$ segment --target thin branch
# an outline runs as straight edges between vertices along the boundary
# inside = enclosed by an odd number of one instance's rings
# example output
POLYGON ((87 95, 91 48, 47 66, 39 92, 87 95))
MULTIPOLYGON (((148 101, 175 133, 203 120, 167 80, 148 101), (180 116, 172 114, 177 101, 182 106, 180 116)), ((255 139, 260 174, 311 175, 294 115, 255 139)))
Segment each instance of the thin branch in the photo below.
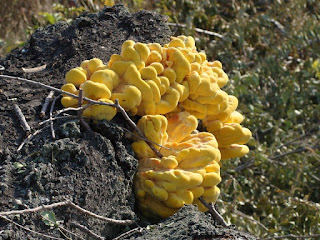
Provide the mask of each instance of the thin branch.
POLYGON ((266 231, 268 231, 270 230, 266 227, 260 222, 252 217, 245 214, 240 211, 239 211, 235 209, 233 209, 234 214, 235 213, 241 217, 245 218, 257 224, 261 227, 266 231))
POLYGON ((320 145, 313 145, 315 146, 307 147, 301 147, 295 150, 290 151, 286 153, 281 154, 273 156, 274 157, 270 157, 271 160, 277 159, 282 157, 285 156, 296 153, 298 153, 306 151, 312 151, 316 149, 319 149, 320 147, 320 145))
POLYGON ((75 227, 81 230, 89 235, 94 238, 100 240, 105 240, 105 238, 95 233, 91 230, 87 228, 87 227, 75 222, 71 222, 70 224, 75 227))
POLYGON ((48 95, 45 99, 45 101, 43 105, 40 113, 40 117, 44 118, 42 117, 44 117, 47 110, 49 104, 54 95, 54 91, 50 91, 48 95))
POLYGON ((209 204, 201 197, 198 198, 202 204, 206 207, 213 217, 214 219, 218 221, 218 223, 219 223, 224 227, 228 227, 228 225, 223 218, 218 212, 215 208, 213 204, 209 204))
POLYGON ((4 212, 0 212, 0 216, 6 216, 13 215, 24 214, 35 213, 40 211, 52 209, 58 207, 66 206, 68 205, 70 201, 68 200, 56 203, 54 203, 49 205, 45 205, 34 208, 32 208, 21 210, 15 210, 4 212))
POLYGON ((320 236, 320 234, 315 234, 313 235, 306 236, 294 235, 289 235, 279 236, 275 236, 267 238, 263 238, 262 240, 270 240, 275 239, 290 238, 304 239, 307 238, 319 238, 320 236))
MULTIPOLYGON (((15 77, 7 75, 0 75, 0 79, 8 79, 20 81, 29 83, 35 85, 43 87, 60 93, 62 94, 66 94, 67 95, 75 98, 79 98, 79 96, 63 90, 47 85, 42 83, 27 79, 18 77, 15 77)), ((117 107, 116 105, 111 103, 99 101, 94 100, 84 97, 83 96, 83 100, 90 102, 90 103, 104 105, 113 107, 117 107)))
POLYGON ((267 157, 266 160, 272 163, 274 163, 282 166, 286 166, 288 164, 285 162, 283 162, 272 159, 274 158, 267 157))
POLYGON ((0 215, 1 218, 21 228, 36 235, 43 237, 42 238, 48 239, 61 240, 65 240, 61 238, 58 238, 48 235, 40 233, 25 227, 17 223, 6 217, 2 215, 0 215))
POLYGON ((123 107, 120 106, 118 99, 115 99, 115 104, 117 108, 122 114, 123 116, 136 131, 140 137, 144 140, 155 153, 159 158, 162 158, 163 156, 150 142, 145 136, 138 128, 136 125, 130 118, 126 112, 123 107))
POLYGON ((169 150, 174 152, 178 152, 178 150, 174 150, 170 148, 164 146, 148 139, 145 137, 142 138, 142 137, 135 133, 125 128, 118 126, 120 128, 125 131, 126 131, 132 135, 146 142, 148 142, 155 145, 160 147, 161 148, 169 150))
POLYGON ((251 160, 246 161, 244 164, 240 165, 234 169, 236 170, 234 171, 241 171, 243 170, 251 167, 255 165, 254 164, 255 161, 251 159, 251 160))
POLYGON ((46 123, 51 121, 63 119, 70 118, 78 118, 75 116, 70 115, 68 116, 61 116, 55 117, 51 119, 50 118, 43 121, 39 123, 40 126, 46 123))
POLYGON ((43 65, 38 67, 30 68, 22 68, 22 70, 26 73, 33 73, 43 71, 45 68, 46 70, 46 64, 43 65))
POLYGON ((55 133, 52 119, 53 117, 53 112, 55 104, 58 98, 59 100, 60 96, 57 96, 57 98, 56 96, 52 102, 49 115, 50 122, 50 126, 51 130, 52 138, 55 139, 55 133))
POLYGON ((117 220, 101 216, 84 209, 77 205, 69 201, 68 200, 68 205, 87 215, 100 220, 113 224, 122 225, 130 225, 134 223, 136 221, 132 220, 117 220))
POLYGON ((17 104, 14 104, 13 107, 15 112, 19 119, 21 125, 23 129, 26 133, 27 134, 29 134, 31 130, 31 129, 28 123, 27 122, 25 117, 22 112, 20 108, 17 104))
MULTIPOLYGON (((76 237, 78 238, 76 239, 84 240, 85 240, 85 239, 69 230, 59 225, 57 227, 63 231, 64 231, 70 234, 71 235, 75 236, 76 237)), ((47 219, 47 220, 51 221, 48 219, 47 219)))
POLYGON ((313 132, 314 131, 318 129, 319 128, 319 124, 320 122, 316 123, 316 126, 314 126, 310 129, 304 134, 287 142, 283 144, 282 144, 275 148, 279 149, 283 147, 291 144, 306 137, 310 136, 313 132))
POLYGON ((5 212, 0 212, 0 216, 5 216, 21 214, 33 213, 58 207, 67 206, 71 207, 77 210, 82 213, 87 215, 98 219, 112 224, 125 225, 130 225, 134 223, 134 220, 117 220, 101 216, 84 209, 68 200, 66 200, 61 202, 55 203, 49 205, 45 205, 38 207, 30 209, 18 210, 9 211, 5 212))
POLYGON ((33 134, 31 134, 26 138, 24 140, 20 145, 17 150, 17 152, 19 152, 27 142, 32 140, 35 136, 48 127, 47 125, 46 127, 45 127, 41 129, 36 130, 33 134))
POLYGON ((47 221, 52 222, 50 223, 54 224, 55 227, 58 228, 58 229, 62 235, 68 239, 71 239, 62 231, 64 231, 80 239, 81 240, 85 240, 85 239, 81 237, 67 229, 61 226, 59 222, 59 225, 57 222, 53 221, 49 218, 44 216, 41 217, 47 221))
MULTIPOLYGON (((201 33, 212 36, 217 37, 223 39, 223 36, 222 35, 211 31, 205 30, 198 28, 194 28, 194 29, 196 32, 201 33)), ((174 26, 184 28, 186 28, 186 24, 176 23, 166 23, 170 26, 174 26)))
MULTIPOLYGON (((121 107, 117 99, 116 99, 114 104, 100 101, 93 100, 83 96, 83 100, 90 102, 88 103, 103 105, 114 107, 118 109, 129 123, 137 132, 142 138, 142 139, 146 139, 143 133, 138 129, 136 125, 130 118, 127 114, 125 110, 121 107)), ((18 77, 15 77, 7 75, 0 75, 0 79, 7 79, 16 80, 29 83, 49 89, 61 93, 71 96, 75 98, 79 98, 79 96, 62 90, 42 83, 27 79, 18 77)), ((157 156, 161 158, 163 157, 161 153, 149 142, 146 141, 150 148, 155 152, 157 156)))
POLYGON ((88 107, 94 105, 90 103, 89 104, 75 108, 71 107, 67 108, 64 108, 58 111, 56 111, 55 116, 57 116, 61 114, 62 113, 64 113, 70 111, 81 111, 87 108, 88 107))
MULTIPOLYGON (((80 110, 77 111, 77 116, 80 122, 85 128, 88 132, 93 133, 93 132, 89 125, 86 121, 84 121, 82 114, 83 113, 83 109, 81 109, 82 101, 83 101, 83 89, 80 88, 79 90, 78 107, 79 109, 80 107, 80 110)), ((93 104, 88 103, 90 104, 85 105, 84 108, 84 109, 88 107, 93 104)))
POLYGON ((121 239, 121 238, 126 236, 126 237, 132 234, 137 232, 141 233, 143 230, 143 228, 142 227, 139 227, 135 228, 124 233, 113 239, 113 240, 117 240, 121 239))

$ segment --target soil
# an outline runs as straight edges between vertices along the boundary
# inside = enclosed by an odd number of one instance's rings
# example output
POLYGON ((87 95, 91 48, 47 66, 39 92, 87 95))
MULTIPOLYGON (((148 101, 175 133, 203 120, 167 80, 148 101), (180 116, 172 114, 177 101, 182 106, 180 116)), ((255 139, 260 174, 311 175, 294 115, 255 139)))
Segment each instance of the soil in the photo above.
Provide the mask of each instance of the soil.
MULTIPOLYGON (((134 219, 135 223, 128 226, 109 224, 91 217, 86 216, 68 207, 61 207, 52 209, 60 225, 79 236, 66 235, 73 239, 96 239, 74 226, 73 222, 79 223, 106 239, 113 239, 124 233, 119 239, 256 239, 251 235, 237 231, 232 227, 224 228, 215 224, 210 215, 199 212, 194 206, 186 206, 173 216, 165 220, 151 223, 141 217, 135 207, 135 200, 133 192, 133 180, 138 164, 131 148, 131 136, 123 128, 131 129, 121 116, 117 116, 110 122, 89 122, 94 132, 90 133, 79 124, 78 120, 68 119, 54 121, 55 139, 51 137, 50 126, 39 126, 41 105, 50 90, 14 80, 0 79, 0 211, 20 210, 58 202, 68 199, 83 208, 102 216, 117 219, 134 219), (42 130, 23 146, 22 151, 16 151, 26 136, 12 108, 13 104, 18 104, 31 127, 33 133, 38 129, 42 130)), ((85 13, 70 23, 60 22, 35 32, 25 46, 15 49, 0 61, 5 70, 0 70, 0 74, 23 77, 59 88, 64 84, 64 76, 68 70, 79 65, 84 60, 96 57, 107 62, 111 55, 120 52, 123 41, 129 39, 146 43, 151 42, 165 43, 169 41, 171 32, 166 22, 166 18, 150 11, 142 11, 132 14, 122 5, 116 5, 111 8, 106 8, 95 14, 85 13), (34 73, 24 73, 23 68, 37 67, 46 64, 45 70, 34 73)), ((59 238, 66 239, 56 227, 47 226, 39 213, 9 216, 12 220, 32 230, 59 238)), ((3 219, 0 219, 0 239, 47 239, 27 231, 3 219)), ((58 100, 54 110, 63 108, 58 100)))

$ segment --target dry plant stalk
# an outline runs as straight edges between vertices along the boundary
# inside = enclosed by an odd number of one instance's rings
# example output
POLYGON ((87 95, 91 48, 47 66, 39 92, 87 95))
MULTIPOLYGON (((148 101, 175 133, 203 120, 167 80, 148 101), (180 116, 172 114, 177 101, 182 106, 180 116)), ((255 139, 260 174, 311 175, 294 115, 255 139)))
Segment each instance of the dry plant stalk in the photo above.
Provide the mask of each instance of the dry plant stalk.
POLYGON ((13 107, 14 110, 19 119, 21 125, 23 129, 26 133, 28 136, 29 134, 31 130, 31 129, 28 123, 27 122, 25 117, 22 112, 20 108, 17 104, 14 104, 13 107))
POLYGON ((44 118, 42 117, 44 117, 47 110, 49 104, 54 95, 54 91, 50 91, 48 95, 45 99, 45 101, 43 105, 40 113, 40 117, 44 118))
POLYGON ((39 212, 45 210, 66 206, 66 207, 70 207, 79 211, 79 212, 97 219, 104 221, 108 223, 120 225, 130 225, 134 223, 136 221, 132 220, 117 220, 98 215, 87 210, 82 208, 79 206, 73 203, 69 200, 65 200, 65 201, 54 203, 49 205, 45 205, 38 207, 29 209, 19 210, 15 210, 3 212, 0 212, 0 217, 4 216, 15 215, 33 213, 39 212))
POLYGON ((46 68, 46 64, 38 67, 30 68, 22 68, 22 70, 26 73, 33 73, 42 71, 46 68))
POLYGON ((213 217, 215 219, 224 227, 228 227, 228 225, 223 218, 218 212, 215 208, 213 204, 212 203, 210 204, 205 201, 202 197, 199 197, 200 202, 205 206, 213 217))
MULTIPOLYGON (((82 98, 82 99, 92 104, 96 104, 109 106, 117 108, 121 113, 123 116, 135 130, 141 138, 142 139, 147 142, 151 149, 155 152, 157 156, 161 158, 163 157, 161 153, 157 150, 137 127, 136 125, 130 118, 127 114, 125 110, 120 106, 118 99, 116 99, 114 104, 100 101, 93 100, 89 98, 85 97, 82 98)), ((71 96, 75 98, 79 98, 79 96, 62 90, 42 83, 27 79, 18 77, 15 77, 7 75, 0 75, 0 79, 7 79, 16 80, 29 83, 43 87, 51 90, 71 96)))

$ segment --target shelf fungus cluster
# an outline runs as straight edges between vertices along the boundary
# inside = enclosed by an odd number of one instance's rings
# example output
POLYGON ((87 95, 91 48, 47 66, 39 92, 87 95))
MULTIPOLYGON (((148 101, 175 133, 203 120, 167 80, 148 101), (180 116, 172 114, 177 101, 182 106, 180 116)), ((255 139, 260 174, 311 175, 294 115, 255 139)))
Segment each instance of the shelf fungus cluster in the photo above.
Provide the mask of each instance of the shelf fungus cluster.
POLYGON ((198 198, 202 196, 207 202, 215 202, 219 195, 220 191, 216 184, 221 182, 219 161, 221 157, 217 142, 213 134, 206 132, 196 132, 198 124, 197 118, 187 112, 179 112, 167 118, 162 115, 147 115, 142 117, 139 121, 137 126, 145 135, 150 140, 162 146, 163 147, 155 146, 159 151, 163 157, 159 159, 144 141, 138 140, 131 145, 139 158, 139 168, 136 176, 135 187, 136 195, 138 199, 140 208, 146 215, 153 216, 167 217, 175 213, 185 204, 197 204, 200 210, 204 211, 208 210, 201 203, 198 198))
MULTIPOLYGON (((244 144, 248 142, 251 137, 250 130, 240 125, 244 117, 236 111, 238 100, 221 89, 228 82, 228 77, 222 69, 222 64, 218 61, 209 62, 206 58, 206 53, 196 51, 194 38, 185 36, 173 37, 169 43, 162 46, 157 43, 145 44, 128 40, 123 43, 121 53, 112 55, 108 63, 104 64, 101 60, 96 58, 83 61, 80 66, 70 70, 66 75, 66 83, 61 89, 74 94, 78 94, 80 87, 83 91, 83 96, 95 100, 111 103, 118 99, 121 106, 132 116, 137 115, 143 117, 138 121, 138 126, 148 139, 165 147, 163 148, 156 147, 164 157, 159 158, 144 141, 138 140, 133 144, 134 151, 140 160, 139 169, 136 178, 136 193, 141 209, 147 214, 149 208, 153 214, 163 217, 169 216, 174 213, 185 204, 193 203, 198 205, 199 209, 205 211, 205 207, 197 200, 201 196, 209 202, 215 202, 219 194, 219 189, 215 186, 221 181, 219 162, 221 160, 244 156, 250 150, 244 144), (195 133, 199 119, 208 132, 195 133)), ((100 120, 104 119, 111 120, 117 112, 114 107, 103 105, 92 105, 83 110, 83 115, 100 120)), ((64 107, 73 107, 78 105, 78 100, 65 94, 61 101, 64 107)), ((84 100, 83 105, 88 104, 84 100)))

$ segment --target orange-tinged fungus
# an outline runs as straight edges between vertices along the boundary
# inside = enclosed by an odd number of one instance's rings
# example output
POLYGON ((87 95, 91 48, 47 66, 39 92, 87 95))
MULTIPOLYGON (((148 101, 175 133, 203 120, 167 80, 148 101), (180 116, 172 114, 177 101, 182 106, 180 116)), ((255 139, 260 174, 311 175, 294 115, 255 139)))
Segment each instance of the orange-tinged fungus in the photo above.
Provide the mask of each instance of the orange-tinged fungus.
MULTIPOLYGON (((228 94, 221 89, 228 82, 228 75, 223 71, 221 61, 208 61, 205 53, 197 51, 194 38, 185 36, 172 37, 170 42, 162 46, 157 43, 145 44, 128 40, 123 43, 120 54, 113 54, 106 65, 98 58, 83 61, 79 67, 70 70, 66 76, 67 83, 61 89, 77 95, 81 87, 85 97, 111 103, 118 99, 119 103, 129 114, 142 116, 137 125, 139 129, 153 144, 160 154, 156 154, 145 141, 136 138, 132 147, 139 161, 139 168, 135 178, 135 191, 139 207, 144 214, 151 216, 167 217, 175 213, 185 204, 197 204, 201 211, 207 210, 197 198, 202 197, 205 201, 214 203, 221 192, 217 186, 221 182, 219 160, 243 156, 248 153, 249 149, 245 144, 251 137, 251 131, 240 125, 244 118, 236 109, 238 105, 238 99, 228 94), (197 132, 198 119, 202 120, 202 124, 208 132, 197 132)), ((117 112, 113 107, 101 105, 92 105, 83 111, 83 115, 100 120, 104 119, 111 120, 117 112)), ((78 100, 64 94, 61 101, 64 107, 77 106, 78 100)))
MULTIPOLYGON (((117 111, 115 107, 113 107, 105 105, 100 105, 97 104, 90 106, 83 110, 83 116, 93 118, 99 120, 110 120, 116 115, 117 111)), ((111 100, 102 98, 98 100, 107 103, 113 103, 111 100)))
POLYGON ((108 87, 104 84, 98 82, 94 82, 90 80, 87 81, 81 85, 81 87, 83 90, 83 96, 91 99, 96 100, 101 98, 108 99, 111 97, 111 93, 108 87))
MULTIPOLYGON (((78 105, 78 99, 65 94, 62 94, 61 104, 65 107, 74 107, 78 105)), ((61 90, 77 95, 78 93, 78 91, 76 87, 71 83, 67 83, 61 87, 61 90)))
POLYGON ((67 83, 71 83, 76 86, 78 87, 87 80, 87 78, 86 71, 80 67, 76 67, 78 68, 74 68, 67 72, 66 77, 65 75, 66 81, 67 83))

